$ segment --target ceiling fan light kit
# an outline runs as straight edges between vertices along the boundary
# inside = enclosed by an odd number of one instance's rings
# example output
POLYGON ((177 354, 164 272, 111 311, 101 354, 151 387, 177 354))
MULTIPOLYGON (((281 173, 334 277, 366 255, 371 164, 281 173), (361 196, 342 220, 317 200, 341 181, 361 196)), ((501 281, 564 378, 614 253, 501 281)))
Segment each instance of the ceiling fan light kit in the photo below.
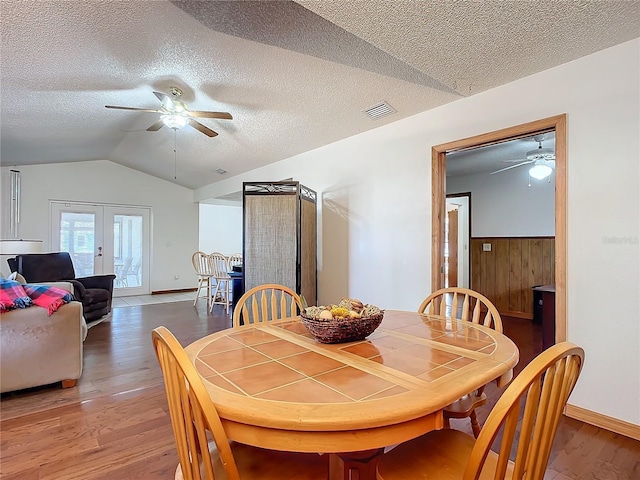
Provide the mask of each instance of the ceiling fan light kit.
POLYGON ((167 114, 161 116, 161 120, 166 126, 175 130, 180 129, 186 125, 188 121, 184 116, 177 114, 167 114))
POLYGON ((545 164, 536 162, 536 163, 529 171, 529 175, 534 178, 538 180, 542 180, 547 177, 551 175, 552 171, 551 167, 545 164))

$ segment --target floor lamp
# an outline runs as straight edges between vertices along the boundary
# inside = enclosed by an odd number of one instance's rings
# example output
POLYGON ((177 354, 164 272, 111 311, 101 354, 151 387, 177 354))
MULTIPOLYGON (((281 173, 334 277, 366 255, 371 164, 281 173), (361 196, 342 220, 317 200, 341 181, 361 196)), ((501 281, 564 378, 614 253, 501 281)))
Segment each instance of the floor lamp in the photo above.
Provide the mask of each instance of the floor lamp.
MULTIPOLYGON (((2 260, 3 269, 7 258, 22 254, 37 253, 41 252, 43 242, 39 240, 6 239, 8 240, 0 240, 0 257, 2 260)), ((10 272, 4 275, 4 270, 2 275, 7 276, 12 272, 10 272)), ((7 269, 8 271, 8 264, 7 269)))

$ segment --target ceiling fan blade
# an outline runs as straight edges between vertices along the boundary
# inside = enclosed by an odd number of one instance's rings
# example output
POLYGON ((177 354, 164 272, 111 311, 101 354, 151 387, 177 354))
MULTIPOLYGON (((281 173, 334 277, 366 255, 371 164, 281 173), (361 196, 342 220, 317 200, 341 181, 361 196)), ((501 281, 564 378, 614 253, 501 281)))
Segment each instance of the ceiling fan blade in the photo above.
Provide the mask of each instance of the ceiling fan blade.
POLYGON ((198 122, 193 119, 189 119, 188 122, 190 126, 210 137, 214 137, 218 135, 218 133, 210 129, 202 124, 198 122))
POLYGON ((147 131, 156 131, 163 127, 164 123, 162 120, 159 120, 153 124, 148 128, 147 127, 147 131))
POLYGON ((225 119, 232 120, 233 118, 231 114, 227 112, 221 112, 199 111, 188 111, 189 115, 193 117, 200 118, 204 118, 225 119))
POLYGON ((140 111, 144 112, 157 113, 163 113, 159 110, 155 109, 151 109, 134 107, 114 106, 110 105, 105 105, 106 108, 114 109, 129 110, 140 111))
POLYGON ((524 165, 532 163, 532 161, 527 161, 514 165, 512 165, 496 171, 492 172, 490 172, 490 174, 494 174, 498 173, 514 168, 524 165))

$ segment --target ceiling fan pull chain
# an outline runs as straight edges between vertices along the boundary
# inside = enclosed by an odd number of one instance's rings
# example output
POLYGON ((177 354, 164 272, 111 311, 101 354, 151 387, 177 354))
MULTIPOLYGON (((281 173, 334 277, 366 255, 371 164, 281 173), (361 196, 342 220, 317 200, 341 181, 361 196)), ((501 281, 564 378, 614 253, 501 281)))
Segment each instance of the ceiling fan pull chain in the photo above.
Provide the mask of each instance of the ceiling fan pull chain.
POLYGON ((177 178, 177 160, 176 147, 176 143, 177 129, 173 129, 174 133, 174 180, 178 179, 177 178))
POLYGON ((528 187, 531 187, 531 176, 529 172, 528 179, 529 179, 528 182, 528 187))

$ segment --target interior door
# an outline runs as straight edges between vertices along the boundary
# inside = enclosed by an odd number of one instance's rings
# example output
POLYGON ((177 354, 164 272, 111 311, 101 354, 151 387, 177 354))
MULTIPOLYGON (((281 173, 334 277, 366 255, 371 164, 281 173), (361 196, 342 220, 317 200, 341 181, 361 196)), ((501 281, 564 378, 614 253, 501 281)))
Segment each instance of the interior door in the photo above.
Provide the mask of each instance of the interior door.
POLYGON ((107 273, 114 273, 116 277, 114 284, 114 296, 124 296, 148 294, 150 290, 150 209, 142 207, 121 206, 52 201, 51 206, 51 241, 52 251, 69 251, 78 277, 107 273))
POLYGON ((447 210, 446 240, 445 249, 446 256, 445 263, 446 267, 445 278, 445 287, 458 287, 458 279, 458 218, 459 218, 457 209, 447 210))

